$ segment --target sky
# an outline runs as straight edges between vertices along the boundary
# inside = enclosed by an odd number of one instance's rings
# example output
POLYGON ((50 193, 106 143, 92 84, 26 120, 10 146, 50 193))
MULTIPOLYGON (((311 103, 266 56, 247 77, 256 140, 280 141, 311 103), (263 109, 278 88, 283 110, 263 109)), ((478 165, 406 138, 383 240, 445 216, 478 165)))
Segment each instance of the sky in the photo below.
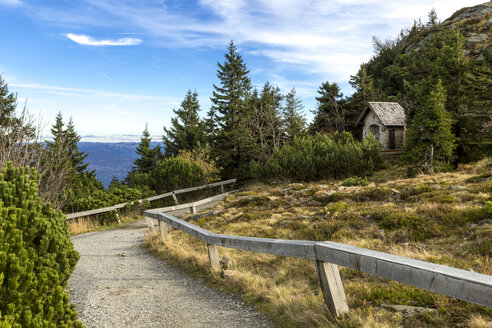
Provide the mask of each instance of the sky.
POLYGON ((337 82, 346 96, 353 92, 348 83, 350 76, 356 74, 361 63, 369 61, 373 54, 372 35, 381 39, 394 38, 404 27, 410 27, 415 19, 427 20, 427 14, 433 7, 442 21, 460 8, 486 2, 471 0, 410 0, 406 1, 370 0, 210 0, 184 1, 150 0, 0 0, 0 75, 17 94, 20 107, 26 104, 31 114, 41 118, 45 136, 49 134, 49 128, 59 111, 67 121, 71 117, 83 141, 138 141, 147 123, 155 142, 159 140, 164 126, 169 127, 173 109, 178 108, 188 89, 198 91, 202 117, 210 109, 213 84, 219 84, 216 75, 218 62, 222 63, 229 43, 233 39, 247 65, 253 85, 259 88, 267 81, 279 87, 285 95, 293 86, 303 101, 308 121, 313 116, 310 111, 316 108, 315 95, 322 82, 337 82))

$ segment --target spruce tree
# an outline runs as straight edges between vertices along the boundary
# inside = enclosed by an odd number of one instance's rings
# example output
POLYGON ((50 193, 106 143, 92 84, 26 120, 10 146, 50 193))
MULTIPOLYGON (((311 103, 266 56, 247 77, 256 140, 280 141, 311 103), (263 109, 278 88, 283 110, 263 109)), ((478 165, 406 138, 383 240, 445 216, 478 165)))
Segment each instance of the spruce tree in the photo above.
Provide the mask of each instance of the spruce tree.
POLYGON ((17 95, 9 91, 7 83, 3 80, 0 75, 0 128, 8 124, 11 124, 11 119, 12 121, 17 105, 17 95))
POLYGON ((170 129, 164 128, 164 133, 163 140, 165 147, 165 153, 166 157, 177 155, 180 150, 192 150, 200 144, 204 144, 206 142, 205 127, 199 116, 200 107, 198 99, 198 92, 189 90, 188 91, 179 109, 173 111, 176 116, 171 119, 171 125, 170 129))
POLYGON ((224 169, 224 176, 229 177, 233 176, 244 177, 249 174, 249 162, 256 157, 256 142, 249 133, 248 128, 248 122, 251 116, 251 107, 247 105, 247 99, 251 89, 251 85, 246 65, 242 57, 238 52, 232 40, 226 53, 224 64, 218 63, 217 77, 219 78, 220 86, 214 85, 213 95, 211 98, 213 109, 217 115, 217 121, 219 128, 216 139, 214 150, 214 155, 218 157, 220 166, 224 169))
POLYGON ((335 82, 331 84, 327 81, 322 83, 318 91, 319 96, 316 97, 317 103, 317 108, 314 119, 310 127, 310 133, 325 132, 343 132, 345 127, 345 114, 343 104, 342 94, 339 87, 335 82))
POLYGON ((148 130, 147 123, 139 144, 136 149, 136 152, 139 157, 134 160, 133 165, 132 172, 137 173, 149 173, 157 166, 157 162, 161 156, 160 147, 158 146, 151 148, 151 141, 152 139, 148 130))
POLYGON ((249 121, 249 126, 250 134, 259 146, 259 152, 260 160, 265 161, 268 159, 276 148, 280 147, 284 139, 284 126, 281 114, 281 102, 283 98, 278 87, 273 87, 268 81, 263 87, 260 96, 256 90, 253 91, 252 96, 248 99, 247 106, 251 106, 252 112, 249 121))
POLYGON ((446 99, 446 91, 440 79, 435 86, 426 100, 424 105, 416 113, 408 130, 408 137, 405 149, 406 154, 404 158, 411 163, 420 163, 433 172, 436 162, 445 163, 449 163, 456 145, 456 139, 452 129, 452 119, 450 113, 446 111, 445 107, 446 99))
POLYGON ((285 126, 285 138, 287 141, 291 141, 297 136, 303 135, 306 125, 306 120, 303 114, 304 107, 300 98, 297 97, 295 88, 292 88, 290 92, 285 96, 285 104, 282 110, 282 114, 285 126))

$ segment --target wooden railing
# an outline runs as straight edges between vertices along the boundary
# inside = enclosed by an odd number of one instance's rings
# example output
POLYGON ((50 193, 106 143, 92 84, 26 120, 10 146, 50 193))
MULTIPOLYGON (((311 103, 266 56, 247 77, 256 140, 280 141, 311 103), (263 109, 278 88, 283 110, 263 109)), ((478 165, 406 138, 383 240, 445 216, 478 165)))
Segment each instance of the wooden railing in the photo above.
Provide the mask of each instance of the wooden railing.
POLYGON ((224 193, 224 185, 235 183, 238 180, 234 179, 229 179, 231 180, 227 180, 200 186, 181 189, 166 193, 130 202, 123 203, 103 208, 78 212, 76 213, 66 214, 67 220, 70 220, 76 218, 93 215, 108 212, 114 211, 118 209, 122 208, 129 204, 136 203, 134 202, 152 201, 172 196, 176 204, 178 204, 178 201, 176 195, 195 191, 208 188, 218 187, 220 186, 221 193, 224 193))
MULTIPOLYGON (((158 220, 162 242, 166 239, 170 228, 178 229, 206 243, 211 266, 216 269, 220 268, 217 246, 263 253, 306 259, 315 261, 321 288, 326 305, 332 314, 336 316, 345 313, 349 310, 339 272, 338 265, 392 280, 476 304, 492 308, 492 276, 477 273, 395 255, 328 241, 322 242, 260 238, 217 234, 201 228, 167 213, 163 213, 167 208, 143 211, 151 223, 153 219, 158 220)), ((198 202, 180 206, 195 208, 198 202)))

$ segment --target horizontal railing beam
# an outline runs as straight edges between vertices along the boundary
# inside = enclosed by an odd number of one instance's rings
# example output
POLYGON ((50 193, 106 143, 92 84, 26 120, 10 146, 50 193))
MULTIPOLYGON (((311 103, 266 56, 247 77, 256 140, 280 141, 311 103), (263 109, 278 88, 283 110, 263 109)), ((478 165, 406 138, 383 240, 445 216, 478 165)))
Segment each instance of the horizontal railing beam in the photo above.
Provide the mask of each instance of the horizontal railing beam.
POLYGON ((93 215, 112 211, 116 209, 122 208, 127 205, 133 203, 137 202, 152 201, 168 197, 173 195, 180 194, 203 189, 208 188, 230 184, 237 182, 236 178, 228 180, 212 183, 205 185, 201 186, 182 189, 158 195, 149 197, 142 199, 119 204, 103 208, 96 209, 67 214, 66 213, 67 220, 73 219, 75 218, 93 215))
MULTIPOLYGON (((211 245, 263 253, 307 259, 331 263, 407 284, 433 292, 445 295, 476 304, 492 308, 492 276, 477 273, 395 255, 333 242, 322 242, 274 239, 217 234, 196 226, 186 221, 177 218, 167 213, 160 213, 155 210, 146 210, 144 215, 164 222, 169 225, 211 245)), ((186 204, 189 208, 192 204, 186 204)))

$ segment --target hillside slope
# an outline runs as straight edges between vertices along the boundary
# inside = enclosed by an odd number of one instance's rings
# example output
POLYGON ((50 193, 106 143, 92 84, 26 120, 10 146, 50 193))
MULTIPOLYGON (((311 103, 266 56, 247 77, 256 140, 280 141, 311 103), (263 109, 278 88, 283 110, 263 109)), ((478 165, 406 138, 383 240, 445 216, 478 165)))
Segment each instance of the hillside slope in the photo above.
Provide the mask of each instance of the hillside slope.
MULTIPOLYGON (((248 186, 245 191, 228 197, 215 211, 187 218, 205 229, 224 234, 287 239, 316 240, 328 240, 413 258, 492 275, 492 160, 485 160, 477 164, 463 167, 457 172, 421 176, 410 179, 387 179, 400 173, 398 168, 377 173, 368 186, 343 186, 341 181, 327 181, 323 183, 297 184, 280 183, 271 185, 256 184, 248 186)), ((161 246, 157 237, 152 240, 152 246, 166 259, 207 279, 220 288, 241 292, 246 299, 267 311, 281 324, 288 327, 486 327, 492 316, 492 310, 349 269, 341 268, 342 278, 351 311, 348 316, 334 320, 327 311, 320 292, 314 263, 310 261, 224 249, 220 249, 220 256, 227 255, 232 259, 232 267, 210 278, 207 254, 201 242, 181 232, 171 233, 170 241, 161 246), (393 305, 414 306, 400 311, 391 309, 393 305)))
POLYGON ((455 12, 452 16, 445 20, 434 29, 425 30, 404 40, 406 53, 420 48, 437 32, 448 29, 458 28, 465 38, 465 54, 471 57, 480 59, 484 52, 492 49, 492 0, 485 3, 471 7, 465 7, 455 12))

